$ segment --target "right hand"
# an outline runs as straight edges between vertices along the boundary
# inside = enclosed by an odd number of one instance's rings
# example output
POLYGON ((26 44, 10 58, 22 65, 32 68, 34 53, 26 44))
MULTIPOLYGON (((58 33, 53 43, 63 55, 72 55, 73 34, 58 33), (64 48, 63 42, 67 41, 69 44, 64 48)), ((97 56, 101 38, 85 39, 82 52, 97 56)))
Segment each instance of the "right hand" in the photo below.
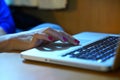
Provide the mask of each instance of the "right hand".
POLYGON ((78 45, 79 43, 79 41, 78 40, 74 38, 70 35, 67 33, 63 31, 60 31, 49 28, 44 28, 35 30, 27 31, 26 31, 14 34, 11 34, 9 37, 10 41, 9 39, 9 43, 7 47, 9 47, 9 50, 25 50, 39 46, 47 42, 48 43, 49 43, 53 42, 57 40, 61 40, 63 42, 68 42, 74 45, 78 45))

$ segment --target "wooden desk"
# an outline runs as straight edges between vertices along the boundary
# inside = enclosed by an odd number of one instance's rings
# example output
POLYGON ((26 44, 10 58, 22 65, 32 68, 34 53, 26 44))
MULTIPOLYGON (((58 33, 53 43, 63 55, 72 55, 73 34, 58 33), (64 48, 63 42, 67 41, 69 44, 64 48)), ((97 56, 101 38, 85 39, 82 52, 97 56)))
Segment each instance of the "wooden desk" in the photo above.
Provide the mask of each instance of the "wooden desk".
POLYGON ((0 53, 0 80, 120 80, 120 70, 115 71, 111 72, 100 72, 92 71, 81 69, 71 67, 63 66, 52 64, 38 62, 30 61, 23 61, 23 59, 21 58, 19 53, 0 53))

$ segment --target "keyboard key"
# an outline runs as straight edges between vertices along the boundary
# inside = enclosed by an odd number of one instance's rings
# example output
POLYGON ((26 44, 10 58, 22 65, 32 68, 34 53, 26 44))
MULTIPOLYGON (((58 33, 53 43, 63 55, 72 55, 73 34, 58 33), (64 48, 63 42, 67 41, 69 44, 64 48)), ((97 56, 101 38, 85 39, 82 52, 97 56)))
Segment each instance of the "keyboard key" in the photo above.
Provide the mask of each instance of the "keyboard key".
POLYGON ((71 58, 84 59, 96 60, 98 62, 103 62, 112 57, 115 56, 116 53, 115 52, 117 48, 117 45, 119 41, 119 37, 111 36, 109 36, 101 40, 95 42, 86 46, 84 46, 84 47, 79 49, 75 51, 73 51, 69 53, 62 55, 62 57, 67 57, 65 56, 69 57, 68 56, 71 58))

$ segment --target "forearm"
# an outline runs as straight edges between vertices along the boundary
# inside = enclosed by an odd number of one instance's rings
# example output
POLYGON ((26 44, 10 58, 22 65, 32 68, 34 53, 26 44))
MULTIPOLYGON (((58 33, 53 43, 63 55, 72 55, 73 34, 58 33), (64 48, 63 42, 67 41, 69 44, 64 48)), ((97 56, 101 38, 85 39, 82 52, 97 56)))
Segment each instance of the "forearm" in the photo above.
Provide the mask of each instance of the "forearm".
POLYGON ((7 38, 6 34, 5 36, 0 36, 0 52, 7 51, 9 51, 11 47, 10 48, 11 44, 9 36, 7 38))
MULTIPOLYGON (((27 46, 28 44, 28 42, 26 41, 28 37, 32 35, 33 34, 27 32, 27 31, 25 32, 18 33, 12 34, 8 34, 0 36, 0 52, 3 52, 13 50, 24 50, 26 49, 21 49, 27 46), (19 49, 18 47, 19 45, 19 49), (20 48, 20 46, 21 46, 21 47, 20 48)), ((31 32, 32 32, 32 31, 31 30, 31 32)))
POLYGON ((8 45, 9 41, 7 40, 5 41, 1 41, 0 44, 0 52, 9 51, 10 50, 9 43, 8 45))
POLYGON ((18 33, 14 34, 8 34, 0 36, 0 52, 9 51, 13 49, 13 48, 16 44, 15 45, 14 41, 16 38, 17 37, 21 36, 16 34, 18 33))

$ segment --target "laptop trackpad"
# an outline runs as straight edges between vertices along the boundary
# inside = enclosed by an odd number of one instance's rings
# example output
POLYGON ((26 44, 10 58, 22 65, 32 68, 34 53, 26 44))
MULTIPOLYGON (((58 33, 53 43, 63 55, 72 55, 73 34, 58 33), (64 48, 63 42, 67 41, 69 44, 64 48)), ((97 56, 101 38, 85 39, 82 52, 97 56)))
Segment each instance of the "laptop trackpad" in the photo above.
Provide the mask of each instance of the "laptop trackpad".
POLYGON ((81 39, 80 42, 81 43, 77 46, 75 46, 67 42, 64 43, 60 41, 57 41, 53 43, 51 43, 47 45, 44 45, 36 48, 39 49, 41 51, 54 51, 58 50, 56 51, 61 50, 66 50, 66 49, 75 47, 82 46, 85 44, 90 42, 92 40, 87 40, 81 39))

